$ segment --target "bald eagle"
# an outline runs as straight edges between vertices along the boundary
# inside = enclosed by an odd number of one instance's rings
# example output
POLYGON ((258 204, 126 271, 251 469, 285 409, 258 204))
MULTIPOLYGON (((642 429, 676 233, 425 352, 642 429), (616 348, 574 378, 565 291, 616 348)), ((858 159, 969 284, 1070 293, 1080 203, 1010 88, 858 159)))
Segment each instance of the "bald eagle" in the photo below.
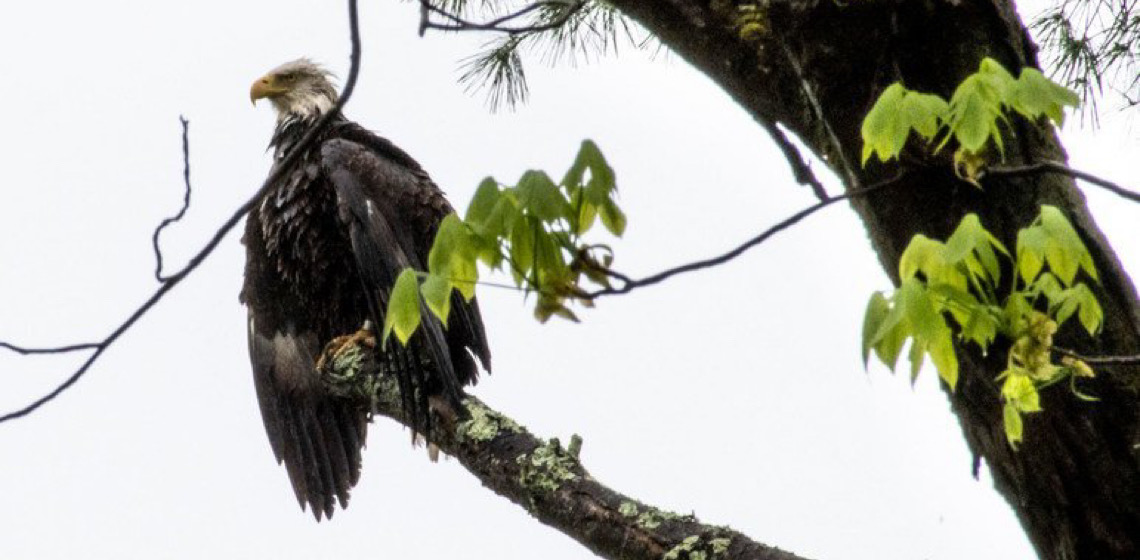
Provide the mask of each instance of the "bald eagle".
MULTIPOLYGON (((278 463, 283 462, 302 510, 309 506, 317 520, 332 516, 336 502, 346 508, 350 489, 358 482, 369 414, 367 404, 327 394, 320 382, 315 364, 333 339, 382 323, 389 290, 404 266, 426 271, 427 256, 441 220, 454 210, 421 166, 397 146, 338 114, 318 138, 265 194, 248 215, 243 241, 248 254, 240 299, 248 308, 249 348, 257 396, 269 441, 278 463)), ((405 347, 394 340, 377 351, 382 370, 396 376, 404 401, 405 413, 416 427, 428 425, 428 397, 442 397, 457 406, 464 386, 477 380, 476 358, 489 372, 490 356, 478 305, 453 293, 452 312, 446 327, 429 317, 405 347)), ((325 113, 333 109, 338 96, 325 69, 305 59, 285 63, 253 82, 250 100, 268 99, 276 110, 277 120, 270 144, 276 167, 325 113)))

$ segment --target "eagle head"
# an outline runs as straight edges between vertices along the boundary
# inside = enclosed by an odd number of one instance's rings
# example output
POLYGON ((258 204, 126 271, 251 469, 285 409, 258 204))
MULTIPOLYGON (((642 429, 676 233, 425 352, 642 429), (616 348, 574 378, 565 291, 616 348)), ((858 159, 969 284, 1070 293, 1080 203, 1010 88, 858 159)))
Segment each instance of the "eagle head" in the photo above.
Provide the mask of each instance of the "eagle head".
POLYGON ((298 116, 306 119, 320 115, 332 108, 337 98, 337 93, 330 79, 332 75, 328 70, 308 59, 303 58, 285 63, 271 70, 252 84, 250 91, 251 102, 255 104, 258 99, 266 98, 272 103, 278 114, 278 119, 283 120, 291 116, 298 116))

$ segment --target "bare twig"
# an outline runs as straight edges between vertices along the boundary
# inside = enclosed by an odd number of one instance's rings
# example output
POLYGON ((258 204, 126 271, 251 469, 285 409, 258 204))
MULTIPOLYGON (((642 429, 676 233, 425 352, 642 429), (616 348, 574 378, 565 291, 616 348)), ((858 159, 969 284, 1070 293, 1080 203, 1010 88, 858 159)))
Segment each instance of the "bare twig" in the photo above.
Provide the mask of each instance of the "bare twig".
POLYGON ((106 350, 169 292, 191 273, 214 251, 221 241, 256 204, 259 199, 295 164, 306 147, 310 146, 327 125, 340 111, 351 95, 359 72, 361 52, 356 0, 348 0, 348 7, 351 38, 351 60, 349 73, 343 91, 333 108, 328 111, 272 171, 269 176, 253 196, 233 213, 214 234, 202 249, 180 270, 166 279, 155 292, 109 335, 99 343, 85 346, 94 351, 83 364, 62 383, 50 392, 23 408, 0 416, 0 423, 25 416, 57 397, 81 378, 106 350))
POLYGON ((103 343, 81 343, 70 345, 57 347, 39 348, 24 347, 1 341, 0 342, 0 347, 19 354, 25 355, 61 354, 89 350, 98 349, 103 343))
POLYGON ((781 150, 792 169, 795 178, 798 183, 810 187, 813 193, 821 202, 829 199, 826 189, 816 177, 810 167, 805 161, 799 151, 777 124, 764 119, 756 119, 759 123, 769 134, 781 150))
POLYGON ((1134 202, 1140 202, 1140 193, 1127 189, 1120 185, 1088 173, 1073 169, 1061 163, 1053 161, 1043 161, 1022 166, 998 167, 984 169, 979 173, 978 180, 983 180, 989 177, 1012 177, 1045 173, 1056 173, 1070 176, 1085 181, 1103 188, 1117 195, 1134 202))
POLYGON ((155 277, 158 282, 163 283, 170 279, 162 274, 163 266, 163 257, 159 242, 161 232, 170 225, 181 220, 185 215, 190 204, 191 191, 188 130, 189 121, 180 114, 179 118, 182 129, 182 142, 183 160, 184 196, 182 206, 175 215, 165 218, 154 231, 152 237, 152 245, 156 260, 155 277))
POLYGON ((624 294, 636 289, 656 284, 679 274, 717 266, 736 258, 751 248, 764 242, 775 234, 785 230, 818 211, 839 201, 866 195, 898 183, 904 176, 901 175, 866 186, 850 190, 843 194, 828 198, 799 211, 772 226, 735 248, 719 256, 674 267, 648 277, 634 280, 624 275, 608 270, 603 271, 609 276, 623 282, 620 287, 610 287, 583 294, 582 298, 591 300, 601 296, 624 294))
POLYGON ((587 0, 545 0, 536 2, 514 12, 483 22, 472 22, 433 4, 430 0, 420 0, 421 10, 421 19, 418 33, 422 36, 428 29, 447 31, 491 31, 513 35, 545 31, 560 27, 585 5, 587 0), (508 25, 532 13, 547 8, 562 8, 558 17, 545 23, 521 26, 512 26, 508 25), (452 23, 439 23, 431 20, 431 14, 436 14, 452 23))
POLYGON ((1135 365, 1140 364, 1140 355, 1091 356, 1086 356, 1069 349, 1054 346, 1052 349, 1059 354, 1074 358, 1082 361, 1089 365, 1105 365, 1109 366, 1118 365, 1135 365))

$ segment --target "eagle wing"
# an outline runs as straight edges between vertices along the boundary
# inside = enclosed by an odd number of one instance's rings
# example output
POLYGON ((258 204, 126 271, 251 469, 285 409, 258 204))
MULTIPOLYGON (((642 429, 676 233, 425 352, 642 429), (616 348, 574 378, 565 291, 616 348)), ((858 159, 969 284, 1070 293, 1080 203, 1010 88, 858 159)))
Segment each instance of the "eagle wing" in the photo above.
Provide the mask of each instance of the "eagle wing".
MULTIPOLYGON (((395 217, 409 226, 405 231, 410 235, 400 239, 406 251, 418 259, 417 269, 426 270, 427 258, 442 219, 454 211, 439 188, 413 158, 390 141, 350 121, 338 124, 336 134, 343 139, 334 144, 326 142, 326 149, 338 151, 343 154, 355 153, 366 159, 375 158, 371 180, 363 182, 367 194, 378 200, 386 200, 385 208, 396 211, 395 217)), ((491 357, 477 298, 467 301, 457 292, 453 292, 449 318, 445 333, 454 369, 463 384, 474 384, 477 380, 478 367, 475 362, 476 358, 486 372, 491 372, 491 357)))
POLYGON ((324 516, 331 517, 337 501, 346 508, 351 489, 360 478, 361 452, 367 433, 367 410, 352 402, 325 395, 317 383, 313 367, 320 345, 315 334, 309 331, 267 329, 255 321, 252 309, 249 324, 249 348, 259 405, 271 446, 278 463, 284 462, 296 496, 303 510, 308 505, 318 521, 324 516))
MULTIPOLYGON (((352 250, 374 322, 378 326, 382 324, 390 290, 398 274, 407 267, 426 271, 427 255, 440 221, 451 209, 436 186, 411 158, 381 138, 368 134, 364 143, 345 139, 330 139, 321 146, 321 168, 335 189, 339 217, 351 242, 352 250)), ((445 328, 421 300, 421 325, 406 347, 392 341, 384 350, 383 364, 394 374, 400 386, 405 412, 415 427, 428 425, 427 396, 439 393, 458 406, 464 384, 474 381, 477 369, 467 349, 474 351, 488 368, 490 359, 477 308, 453 294, 457 320, 445 328)))

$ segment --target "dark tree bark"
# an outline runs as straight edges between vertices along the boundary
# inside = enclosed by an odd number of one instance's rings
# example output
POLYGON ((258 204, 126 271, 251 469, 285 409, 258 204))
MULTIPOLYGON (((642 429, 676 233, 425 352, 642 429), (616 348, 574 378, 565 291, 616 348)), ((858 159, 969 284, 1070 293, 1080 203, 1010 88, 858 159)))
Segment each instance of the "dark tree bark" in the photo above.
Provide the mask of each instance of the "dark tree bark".
MULTIPOLYGON (((1140 353, 1140 310, 1133 285, 1089 214, 1083 197, 1070 178, 1054 174, 986 181, 982 191, 956 178, 949 156, 933 157, 914 150, 899 164, 859 166, 861 120, 885 86, 899 79, 910 88, 946 96, 989 55, 1015 73, 1023 66, 1036 66, 1036 50, 1009 0, 796 1, 774 0, 749 3, 762 15, 762 25, 743 27, 741 3, 727 0, 609 0, 712 79, 763 124, 777 123, 794 132, 851 187, 903 174, 899 185, 853 201, 884 268, 896 282, 899 256, 915 233, 944 239, 967 212, 977 212, 986 227, 1012 247, 1018 229, 1029 225, 1043 203, 1063 208, 1088 245, 1102 279, 1098 295, 1105 311, 1104 331, 1095 341, 1066 325, 1055 342, 1087 355, 1140 353)), ((1040 556, 1049 559, 1140 558, 1140 368, 1132 366, 1101 367, 1089 390, 1101 400, 1087 403, 1060 389, 1043 393, 1044 412, 1027 416, 1024 442, 1016 452, 1005 441, 998 384, 994 379, 1004 367, 1005 348, 996 348, 986 358, 974 347, 958 347, 961 369, 958 388, 948 394, 971 451, 989 465, 997 487, 1016 512, 1040 556)), ((1005 162, 1010 165, 1066 158, 1050 124, 1014 118, 1005 142, 1005 162)))

